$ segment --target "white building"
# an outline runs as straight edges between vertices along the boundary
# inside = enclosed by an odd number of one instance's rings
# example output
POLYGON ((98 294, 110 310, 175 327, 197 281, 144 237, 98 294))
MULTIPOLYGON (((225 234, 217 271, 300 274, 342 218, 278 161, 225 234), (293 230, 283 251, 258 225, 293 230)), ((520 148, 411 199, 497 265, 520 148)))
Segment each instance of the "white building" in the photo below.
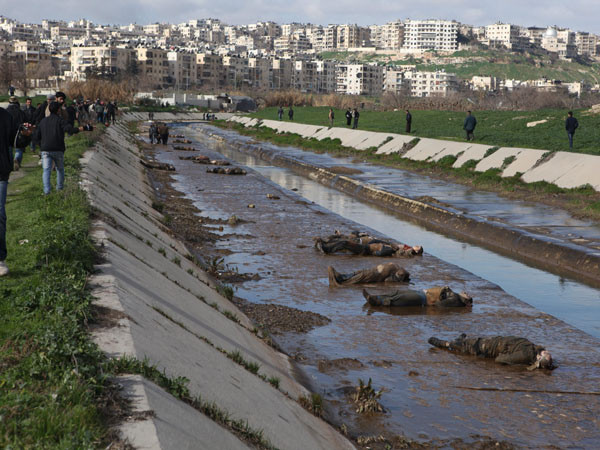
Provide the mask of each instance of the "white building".
POLYGON ((426 72, 416 71, 407 71, 404 76, 410 87, 411 96, 416 97, 445 96, 452 92, 456 91, 458 87, 458 81, 455 74, 442 71, 426 72))
POLYGON ((336 92, 342 94, 378 96, 382 94, 383 84, 383 76, 384 70, 383 66, 364 64, 339 64, 336 68, 336 92))
POLYGON ((404 49, 415 52, 430 50, 443 51, 456 51, 458 47, 458 24, 456 21, 436 20, 409 20, 404 21, 404 49))

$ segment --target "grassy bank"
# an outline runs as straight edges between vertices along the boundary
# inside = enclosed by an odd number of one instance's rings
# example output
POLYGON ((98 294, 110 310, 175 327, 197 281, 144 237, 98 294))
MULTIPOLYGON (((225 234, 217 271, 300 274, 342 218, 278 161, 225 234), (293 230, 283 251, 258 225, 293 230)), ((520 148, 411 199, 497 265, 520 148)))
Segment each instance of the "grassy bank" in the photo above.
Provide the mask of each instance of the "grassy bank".
MULTIPOLYGON (((8 227, 7 237, 9 255, 7 261, 11 273, 0 281, 0 423, 0 448, 96 448, 107 439, 107 426, 103 410, 110 390, 102 369, 104 358, 87 334, 87 323, 92 317, 91 298, 86 289, 87 278, 93 268, 95 251, 89 236, 90 208, 85 194, 78 186, 78 159, 100 133, 100 128, 92 133, 80 133, 67 140, 65 190, 42 197, 41 166, 23 167, 24 176, 10 183, 7 205, 8 227)), ((38 161, 27 154, 25 163, 38 161)))
POLYGON ((233 129, 241 134, 250 136, 284 146, 292 146, 309 150, 319 153, 326 153, 340 157, 355 157, 361 161, 419 172, 437 178, 441 178, 482 189, 501 193, 510 197, 538 201, 568 210, 576 216, 600 221, 600 194, 589 186, 573 189, 565 189, 546 182, 526 183, 521 181, 518 174, 512 177, 502 178, 500 169, 493 169, 483 172, 474 172, 475 165, 473 160, 458 169, 452 168, 452 164, 456 161, 456 157, 448 156, 435 163, 409 160, 396 154, 376 154, 375 148, 364 151, 342 146, 339 140, 326 139, 322 140, 304 138, 299 135, 286 133, 280 134, 266 127, 247 127, 234 122, 216 121, 216 125, 233 129))
MULTIPOLYGON (((566 110, 539 110, 537 111, 474 111, 478 124, 475 132, 476 142, 493 146, 519 147, 541 149, 552 151, 569 151, 567 137, 564 125, 566 110), (527 123, 546 119, 547 122, 528 128, 527 123)), ((455 140, 464 140, 463 122, 465 114, 461 112, 441 111, 422 111, 416 110, 411 112, 413 117, 411 136, 455 140)), ((405 113, 401 111, 361 111, 358 129, 365 130, 405 134, 405 113)), ((594 154, 600 154, 600 116, 588 115, 581 111, 575 111, 575 116, 579 119, 580 126, 575 135, 575 148, 571 151, 594 154)), ((296 107, 294 117, 295 122, 324 126, 328 126, 328 107, 296 107)), ((277 120, 277 107, 264 108, 251 116, 258 118, 277 120)), ((345 110, 335 110, 335 127, 345 127, 345 110)), ((284 116, 287 121, 287 108, 284 116)))

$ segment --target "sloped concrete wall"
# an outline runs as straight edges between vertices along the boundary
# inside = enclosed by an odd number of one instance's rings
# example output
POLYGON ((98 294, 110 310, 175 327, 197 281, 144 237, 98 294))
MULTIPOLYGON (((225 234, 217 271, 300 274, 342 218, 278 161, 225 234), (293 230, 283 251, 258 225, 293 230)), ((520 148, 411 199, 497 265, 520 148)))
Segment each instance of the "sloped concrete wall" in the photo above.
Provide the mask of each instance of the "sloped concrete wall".
MULTIPOLYGON (((272 444, 281 449, 306 449, 354 448, 351 443, 330 426, 301 407, 295 399, 308 393, 294 378, 289 358, 271 348, 254 334, 251 322, 232 304, 218 293, 207 275, 188 259, 189 255, 183 244, 171 236, 163 224, 161 214, 152 208, 153 192, 139 159, 140 152, 122 124, 108 128, 94 150, 87 152, 83 160, 82 183, 100 217, 94 225, 94 236, 103 253, 104 263, 98 265, 99 272, 91 281, 98 304, 119 318, 113 326, 96 331, 93 338, 110 357, 133 356, 141 360, 146 358, 169 376, 188 378, 191 392, 227 411, 233 418, 247 421, 252 428, 262 431, 272 444), (224 352, 239 351, 245 359, 260 364, 259 374, 280 379, 279 390, 233 361, 224 352), (237 315, 239 323, 223 315, 224 310, 237 315)), ((148 381, 133 377, 123 382, 141 405, 156 413, 145 421, 123 424, 122 431, 135 447, 171 448, 246 448, 246 443, 202 414, 179 401, 148 381)), ((160 120, 178 120, 178 117, 163 115, 160 120)))
MULTIPOLYGON (((459 168, 469 161, 477 161, 475 170, 481 172, 491 169, 502 169, 502 177, 509 177, 521 173, 521 179, 526 182, 546 181, 564 188, 573 188, 588 184, 600 192, 600 156, 561 152, 551 155, 545 150, 503 147, 486 156, 493 146, 466 142, 448 141, 421 137, 415 146, 402 155, 405 158, 417 161, 438 161, 446 156, 454 156, 458 158, 453 164, 453 168, 459 168), (515 157, 505 168, 506 158, 515 157)), ((381 154, 403 153, 405 145, 412 141, 415 137, 407 135, 374 132, 341 128, 323 128, 316 131, 314 126, 299 127, 297 123, 263 120, 262 124, 278 131, 295 133, 307 138, 311 137, 321 140, 327 138, 340 140, 342 145, 360 150, 377 147, 376 153, 381 154)), ((229 119, 249 126, 256 123, 245 117, 235 116, 229 119)))

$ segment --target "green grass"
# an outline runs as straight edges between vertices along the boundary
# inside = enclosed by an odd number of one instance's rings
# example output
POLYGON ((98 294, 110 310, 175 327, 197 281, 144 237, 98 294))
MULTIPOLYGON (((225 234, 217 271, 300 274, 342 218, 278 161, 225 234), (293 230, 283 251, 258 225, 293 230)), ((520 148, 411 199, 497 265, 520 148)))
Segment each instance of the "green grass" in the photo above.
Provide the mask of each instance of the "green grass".
MULTIPOLYGON (((551 151, 569 151, 567 137, 564 125, 567 111, 546 109, 534 111, 473 111, 478 123, 475 131, 476 143, 498 146, 543 149, 551 151), (529 128, 526 123, 546 119, 546 123, 529 128)), ((465 116, 464 112, 442 111, 427 111, 413 110, 413 124, 413 136, 454 140, 464 140, 463 122, 465 116)), ((387 132, 404 134, 405 122, 405 113, 401 111, 365 111, 360 112, 359 130, 387 132)), ((600 116, 586 115, 576 109, 575 114, 579 121, 580 126, 576 133, 573 152, 600 154, 600 116)), ((328 107, 296 107, 294 117, 295 122, 324 126, 328 126, 328 107)), ((277 107, 263 109, 251 115, 253 117, 276 120, 277 107)), ((336 120, 334 126, 345 127, 344 110, 335 110, 336 120)))
MULTIPOLYGON (((104 357, 86 333, 86 323, 93 318, 90 295, 86 289, 86 280, 93 267, 95 251, 89 236, 90 208, 85 194, 77 185, 78 158, 91 144, 92 136, 83 133, 67 139, 65 191, 42 197, 41 168, 22 168, 27 175, 10 184, 7 206, 8 226, 7 237, 9 254, 7 260, 11 273, 0 282, 0 448, 90 448, 100 446, 106 437, 107 427, 101 410, 102 398, 108 390, 107 374, 101 369, 104 357)), ((33 159, 27 154, 26 162, 33 159)))

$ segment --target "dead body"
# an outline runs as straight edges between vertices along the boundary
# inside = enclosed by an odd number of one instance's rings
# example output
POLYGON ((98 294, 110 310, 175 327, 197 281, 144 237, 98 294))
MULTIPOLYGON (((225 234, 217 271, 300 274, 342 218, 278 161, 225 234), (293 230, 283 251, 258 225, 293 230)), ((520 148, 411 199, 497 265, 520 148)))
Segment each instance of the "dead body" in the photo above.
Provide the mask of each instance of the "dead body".
POLYGON ((522 364, 527 365, 529 370, 540 368, 552 369, 553 365, 552 358, 549 352, 542 346, 536 345, 525 338, 512 336, 480 337, 469 337, 465 334, 461 334, 458 338, 453 341, 446 341, 433 337, 427 341, 433 346, 454 352, 476 356, 484 358, 492 358, 496 362, 501 364, 516 365, 522 364))
POLYGON ((435 287, 421 291, 409 290, 399 290, 390 294, 376 295, 371 295, 365 290, 363 290, 363 295, 369 304, 373 306, 408 307, 414 306, 443 307, 472 307, 472 298, 467 294, 463 292, 458 294, 451 290, 447 285, 443 287, 435 287))
POLYGON ((403 268, 393 263, 387 263, 378 265, 370 269, 361 270, 346 274, 339 273, 331 266, 328 267, 329 282, 330 286, 337 286, 369 283, 388 282, 408 282, 410 278, 409 273, 403 268))
POLYGON ((348 252, 356 255, 385 257, 390 256, 413 256, 422 254, 424 249, 420 246, 409 246, 386 241, 372 237, 366 233, 354 232, 348 235, 344 235, 336 231, 336 234, 323 238, 315 237, 315 248, 326 254, 332 254, 342 252, 348 252))
POLYGON ((231 175, 246 175, 247 172, 245 170, 238 167, 229 167, 225 168, 221 167, 216 167, 214 168, 209 168, 205 171, 208 173, 222 174, 231 175))

